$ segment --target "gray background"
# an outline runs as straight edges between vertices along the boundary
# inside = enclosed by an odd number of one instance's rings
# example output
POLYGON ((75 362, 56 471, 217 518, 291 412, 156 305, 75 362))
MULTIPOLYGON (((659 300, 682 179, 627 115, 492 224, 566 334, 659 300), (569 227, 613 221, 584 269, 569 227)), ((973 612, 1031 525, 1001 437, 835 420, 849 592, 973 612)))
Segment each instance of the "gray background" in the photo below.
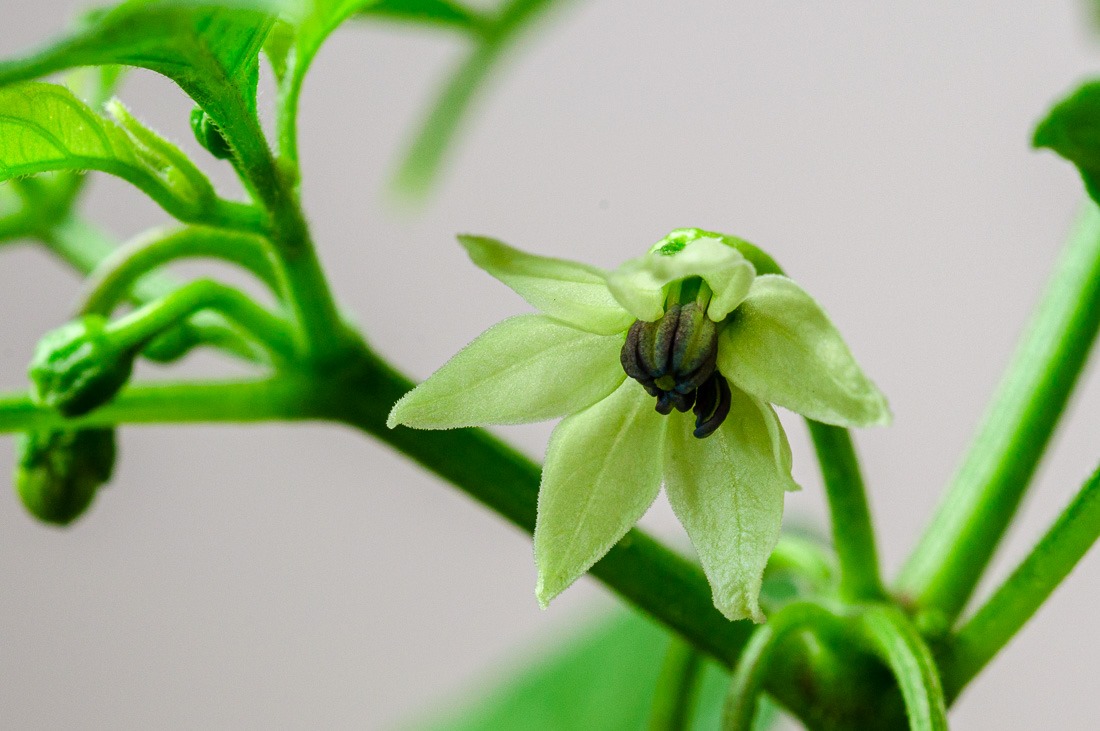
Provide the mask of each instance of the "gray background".
MULTIPOLYGON (((346 29, 323 50, 303 99, 304 196, 337 292, 380 350, 422 378, 483 329, 525 305, 466 261, 452 235, 460 230, 492 234, 531 250, 613 266, 680 225, 710 227, 744 236, 768 248, 828 309, 865 367, 891 398, 896 425, 859 434, 887 569, 896 570, 927 520, 992 390, 1079 203, 1079 184, 1068 164, 1028 149, 1029 130, 1051 101, 1096 67, 1097 49, 1077 0, 773 2, 598 0, 571 3, 526 44, 483 101, 436 195, 416 213, 391 205, 385 179, 444 71, 463 54, 459 39, 386 27, 346 29)), ((536 609, 530 541, 472 502, 376 444, 336 427, 125 428, 120 474, 86 519, 66 532, 32 523, 9 491, 0 492, 0 714, 6 728, 386 727, 497 667, 515 643, 548 642, 578 618, 611 603, 596 585, 578 585, 544 613, 536 609)), ((1100 635, 1095 628, 1100 556, 1091 555, 1017 640, 967 692, 951 716, 962 729, 1100 728, 1100 635)), ((22 247, 0 252, 0 387, 16 390, 37 335, 65 320, 77 281, 39 250, 22 247)), ((1087 380, 994 574, 1004 575, 1096 464, 1100 377, 1087 380)), ((0 53, 9 55, 60 29, 79 2, 3 0, 0 53)), ((184 124, 190 106, 170 83, 139 72, 121 94, 140 115, 194 151, 184 124)), ((88 205, 95 218, 123 237, 164 220, 163 214, 120 182, 97 179, 88 205)), ((802 426, 787 416, 803 492, 788 499, 788 517, 822 515, 819 483, 802 426)), ((541 453, 551 425, 501 430, 534 457, 541 453)), ((667 507, 659 505, 644 522, 676 542, 681 535, 667 507)), ((194 374, 226 372, 216 357, 201 357, 184 367, 194 374)), ((0 471, 7 474, 12 456, 5 438, 0 471)), ((202 158, 225 184, 225 168, 202 158)))

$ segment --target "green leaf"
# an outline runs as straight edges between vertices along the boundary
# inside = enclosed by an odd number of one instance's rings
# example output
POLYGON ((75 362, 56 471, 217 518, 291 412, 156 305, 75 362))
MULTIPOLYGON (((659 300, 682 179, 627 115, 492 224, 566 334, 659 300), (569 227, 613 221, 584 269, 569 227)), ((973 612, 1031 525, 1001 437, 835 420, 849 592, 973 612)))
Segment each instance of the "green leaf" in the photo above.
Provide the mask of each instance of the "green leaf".
POLYGON ((619 353, 623 340, 618 336, 599 336, 563 325, 546 316, 528 315, 510 318, 492 327, 468 345, 431 376, 396 403, 387 422, 391 428, 399 424, 419 429, 446 429, 459 427, 527 423, 547 420, 582 410, 613 392, 626 377, 619 363, 619 353))
POLYGON ((729 415, 715 433, 705 439, 693 438, 691 415, 672 413, 665 448, 665 485, 671 506, 690 537, 711 585, 715 606, 730 620, 751 619, 759 623, 764 620, 759 601, 765 567, 780 535, 785 491, 793 485, 790 450, 778 418, 767 404, 737 389, 731 389, 732 402, 729 415))
POLYGON ((377 0, 362 9, 361 16, 369 18, 379 18, 448 27, 476 33, 482 32, 485 24, 485 19, 478 13, 460 4, 443 0, 377 0))
MULTIPOLYGON (((479 691, 474 697, 449 704, 448 711, 438 714, 436 719, 407 726, 422 731, 550 731, 592 730, 605 731, 638 731, 647 727, 663 660, 673 639, 662 627, 637 613, 622 611, 589 625, 578 638, 554 641, 552 651, 522 658, 527 663, 512 663, 497 685, 479 691)), ((714 662, 705 663, 690 731, 714 731, 718 726, 728 675, 714 662)), ((757 716, 774 717, 774 706, 770 705, 757 716)))
POLYGON ((477 236, 461 235, 457 237, 475 264, 511 288, 533 306, 550 316, 587 331, 605 335, 624 332, 635 319, 614 300, 607 286, 605 274, 596 268, 580 263, 528 254, 494 239, 477 236))
POLYGON ((1038 148, 1049 148, 1077 166, 1090 196, 1096 201, 1100 201, 1100 81, 1093 81, 1082 86, 1054 107, 1036 129, 1033 139, 1034 146, 1038 148))
POLYGON ((845 427, 860 427, 889 424, 891 416, 884 396, 861 370, 839 333, 818 304, 792 280, 779 275, 763 275, 754 281, 748 296, 735 312, 719 340, 718 369, 737 386, 755 396, 820 422, 845 427))
POLYGON ((554 430, 547 451, 539 492, 534 545, 538 576, 536 596, 543 607, 573 583, 610 550, 643 515, 658 495, 661 483, 661 458, 666 420, 653 410, 653 403, 638 383, 628 379, 611 395, 587 409, 564 419, 554 430))
POLYGON ((69 34, 22 58, 0 63, 0 86, 36 78, 69 68, 99 65, 125 65, 145 68, 169 77, 220 123, 255 113, 255 91, 258 71, 257 56, 275 17, 268 10, 270 2, 240 0, 228 8, 215 6, 226 3, 175 0, 130 0, 116 7, 92 12, 69 34))
POLYGON ((140 188, 175 216, 183 220, 196 220, 217 200, 212 187, 179 150, 136 122, 119 103, 111 107, 122 124, 117 124, 95 113, 63 86, 33 82, 0 88, 0 181, 44 172, 98 170, 123 178, 140 188))

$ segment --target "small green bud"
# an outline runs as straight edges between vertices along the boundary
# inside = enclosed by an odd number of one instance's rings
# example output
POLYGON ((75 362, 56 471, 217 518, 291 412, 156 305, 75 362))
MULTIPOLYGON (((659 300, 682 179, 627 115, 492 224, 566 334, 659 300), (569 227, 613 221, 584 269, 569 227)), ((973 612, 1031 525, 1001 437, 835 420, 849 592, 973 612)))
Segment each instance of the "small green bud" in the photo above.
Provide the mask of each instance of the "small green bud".
POLYGON ((40 404, 55 408, 67 417, 81 416, 111 400, 130 378, 135 354, 115 347, 106 332, 106 319, 97 315, 87 315, 45 335, 39 343, 29 369, 29 376, 32 384, 31 395, 40 404))
POLYGON ((58 525, 68 525, 85 512, 93 500, 98 489, 111 479, 116 456, 116 442, 113 428, 40 431, 21 435, 17 443, 18 459, 14 476, 16 490, 28 511, 41 521, 58 525))
POLYGON ((191 112, 190 121, 193 132, 199 144, 217 159, 227 159, 233 156, 233 151, 217 125, 201 107, 196 106, 191 112))

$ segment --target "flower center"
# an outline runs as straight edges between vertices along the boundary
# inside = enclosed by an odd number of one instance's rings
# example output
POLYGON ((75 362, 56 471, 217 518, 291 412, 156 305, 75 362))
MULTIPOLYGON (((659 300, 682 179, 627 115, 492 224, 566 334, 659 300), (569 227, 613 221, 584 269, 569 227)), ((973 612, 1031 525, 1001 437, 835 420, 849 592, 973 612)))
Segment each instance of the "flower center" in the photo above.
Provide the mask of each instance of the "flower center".
MULTIPOLYGON (((683 413, 691 409, 696 416, 695 438, 704 438, 712 434, 725 419, 730 410, 731 394, 725 378, 716 370, 718 328, 716 324, 705 315, 706 301, 700 302, 702 292, 697 290, 689 294, 694 299, 685 305, 675 301, 668 305, 662 318, 654 322, 637 321, 631 326, 621 352, 621 362, 626 374, 640 383, 650 395, 657 399, 656 410, 664 416, 675 409, 683 413)), ((679 294, 693 287, 689 283, 669 299, 680 299, 679 294)))

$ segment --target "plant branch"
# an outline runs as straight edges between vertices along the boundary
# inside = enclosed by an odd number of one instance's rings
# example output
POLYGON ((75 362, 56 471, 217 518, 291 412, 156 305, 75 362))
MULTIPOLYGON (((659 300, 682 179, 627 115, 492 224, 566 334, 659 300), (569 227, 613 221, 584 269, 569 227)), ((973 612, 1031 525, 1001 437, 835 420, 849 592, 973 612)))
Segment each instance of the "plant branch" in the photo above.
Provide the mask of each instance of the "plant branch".
POLYGON ((861 639, 867 643, 869 650, 879 657, 892 671, 901 690, 909 720, 909 728, 915 731, 947 731, 946 705, 937 667, 930 651, 909 619, 896 607, 883 605, 868 608, 861 613, 858 623, 861 639))
POLYGON ((207 309, 215 311, 230 321, 239 325, 280 358, 290 361, 294 356, 294 333, 281 318, 269 312, 238 290, 211 280, 198 280, 176 290, 166 297, 156 300, 109 324, 107 331, 113 342, 123 348, 142 347, 154 337, 198 312, 207 309))
POLYGON ((1057 265, 1046 294, 1028 328, 991 408, 950 490, 899 579, 899 590, 919 607, 941 613, 949 621, 958 616, 974 590, 1018 508, 1081 373, 1100 325, 1100 211, 1090 203, 1057 265))
POLYGON ((278 298, 283 294, 284 286, 281 273, 264 241, 256 236, 202 227, 187 227, 167 230, 155 230, 142 235, 133 241, 115 249, 96 267, 85 286, 86 294, 82 314, 96 313, 107 316, 126 298, 141 278, 158 268, 181 259, 201 257, 220 259, 239 266, 253 274, 267 285, 278 298))
POLYGON ((835 548, 840 562, 840 594, 849 601, 870 601, 882 599, 885 594, 880 574, 872 520, 858 460, 849 432, 841 428, 807 420, 808 425, 822 471, 831 517, 831 525, 835 548))
POLYGON ((1031 552, 992 596, 964 625, 950 644, 945 667, 944 683, 949 698, 954 698, 1013 638, 1079 562, 1100 536, 1100 469, 1084 485, 1073 500, 1031 552))
POLYGON ((277 377, 264 380, 140 385, 127 387, 110 403, 82 417, 66 418, 54 409, 38 405, 27 394, 0 395, 0 434, 57 428, 100 427, 127 424, 248 423, 278 420, 301 420, 321 417, 311 407, 312 381, 283 372, 277 377))

